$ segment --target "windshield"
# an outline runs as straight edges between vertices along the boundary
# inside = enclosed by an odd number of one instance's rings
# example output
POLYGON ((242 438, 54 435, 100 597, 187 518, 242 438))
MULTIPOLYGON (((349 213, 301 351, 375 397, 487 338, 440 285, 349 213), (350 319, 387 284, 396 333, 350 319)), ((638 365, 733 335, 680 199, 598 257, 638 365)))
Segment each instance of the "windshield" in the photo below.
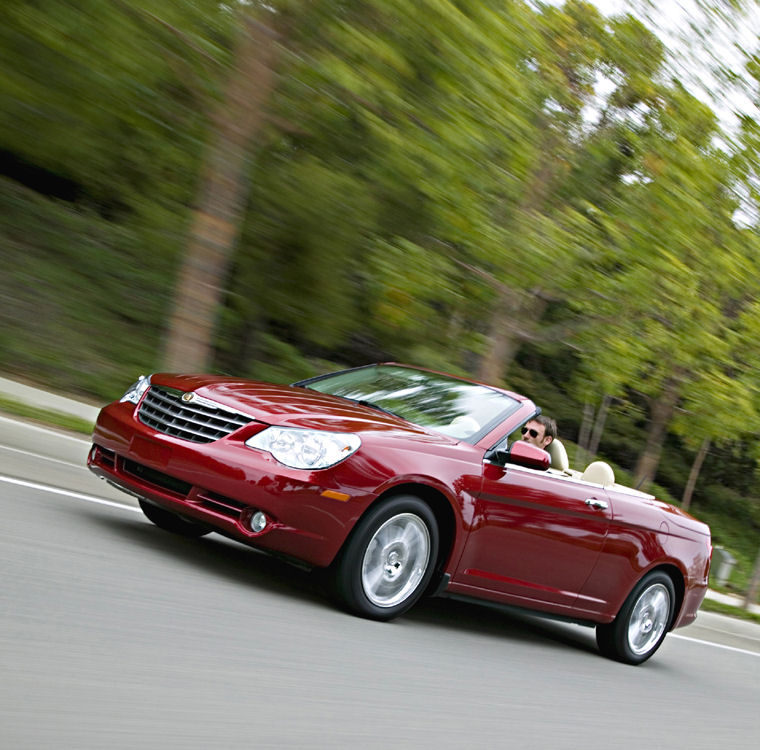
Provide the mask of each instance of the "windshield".
POLYGON ((484 386, 466 382, 447 376, 394 365, 373 365, 300 382, 296 385, 349 399, 390 412, 422 427, 438 431, 457 439, 474 441, 497 425, 519 407, 519 402, 503 393, 484 386))

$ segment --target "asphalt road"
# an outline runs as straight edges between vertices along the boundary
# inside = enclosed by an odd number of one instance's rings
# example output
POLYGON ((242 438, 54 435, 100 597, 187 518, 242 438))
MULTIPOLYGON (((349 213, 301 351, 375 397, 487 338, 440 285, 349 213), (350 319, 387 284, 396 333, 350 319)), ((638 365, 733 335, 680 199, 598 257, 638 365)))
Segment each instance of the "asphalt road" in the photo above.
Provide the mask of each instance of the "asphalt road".
POLYGON ((593 630, 446 599, 428 600, 397 622, 382 624, 354 618, 333 607, 318 578, 217 536, 191 541, 161 532, 141 516, 132 499, 110 488, 82 469, 88 443, 0 417, 0 748, 157 748, 244 747, 459 748, 757 748, 760 731, 760 626, 704 612, 696 624, 669 635, 657 655, 639 668, 614 663, 597 655, 593 630))

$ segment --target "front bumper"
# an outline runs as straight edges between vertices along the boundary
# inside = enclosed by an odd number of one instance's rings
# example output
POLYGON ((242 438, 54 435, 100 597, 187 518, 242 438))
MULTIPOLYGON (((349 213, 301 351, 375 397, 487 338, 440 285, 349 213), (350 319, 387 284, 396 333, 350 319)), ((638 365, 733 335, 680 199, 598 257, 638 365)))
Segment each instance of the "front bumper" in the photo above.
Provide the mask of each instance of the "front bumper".
POLYGON ((268 454, 248 448, 243 442, 262 427, 253 424, 212 443, 192 443, 156 432, 136 419, 134 405, 117 403, 103 408, 96 424, 88 464, 91 471, 121 489, 251 546, 290 557, 309 565, 326 566, 331 563, 356 520, 371 501, 372 495, 344 465, 318 472, 290 469, 281 465, 268 454), (263 531, 256 533, 250 529, 250 519, 259 509, 267 515, 269 522, 263 531))

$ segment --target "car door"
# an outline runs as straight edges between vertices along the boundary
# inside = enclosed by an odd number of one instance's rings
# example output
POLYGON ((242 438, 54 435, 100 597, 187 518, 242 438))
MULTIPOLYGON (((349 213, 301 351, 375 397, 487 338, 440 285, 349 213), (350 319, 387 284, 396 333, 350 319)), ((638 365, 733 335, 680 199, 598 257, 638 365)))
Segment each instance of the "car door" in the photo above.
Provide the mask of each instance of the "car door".
POLYGON ((508 463, 503 467, 485 461, 482 489, 475 500, 471 528, 454 580, 458 584, 484 590, 477 593, 506 601, 525 600, 526 605, 540 601, 571 608, 598 559, 608 529, 611 516, 610 500, 604 488, 557 472, 535 470, 508 463))

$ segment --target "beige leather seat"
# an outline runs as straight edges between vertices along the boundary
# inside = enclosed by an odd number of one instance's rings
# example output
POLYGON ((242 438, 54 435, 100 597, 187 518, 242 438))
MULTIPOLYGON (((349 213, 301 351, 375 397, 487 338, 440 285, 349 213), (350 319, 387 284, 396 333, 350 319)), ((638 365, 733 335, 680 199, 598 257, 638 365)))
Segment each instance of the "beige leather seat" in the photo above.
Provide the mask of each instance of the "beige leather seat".
POLYGON ((550 464, 551 468, 563 471, 569 471, 569 462, 567 453, 565 447, 556 437, 545 449, 549 453, 551 460, 550 464))
POLYGON ((614 473, 610 465, 602 461, 594 461, 587 467, 581 476, 581 480, 601 485, 605 487, 612 486, 615 482, 614 473))

